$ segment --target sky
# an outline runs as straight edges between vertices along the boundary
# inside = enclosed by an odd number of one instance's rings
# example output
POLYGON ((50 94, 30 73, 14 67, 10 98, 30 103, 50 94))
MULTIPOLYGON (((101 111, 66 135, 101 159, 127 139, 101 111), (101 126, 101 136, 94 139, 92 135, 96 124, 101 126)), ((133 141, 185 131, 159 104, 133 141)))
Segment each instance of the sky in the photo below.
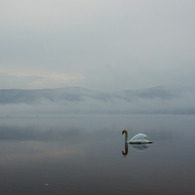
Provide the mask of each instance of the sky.
POLYGON ((176 85, 193 86, 195 81, 195 56, 194 58, 195 44, 194 38, 195 30, 195 0, 189 0, 83 0, 0 0, 0 89, 12 89, 16 88, 25 89, 56 88, 74 86, 78 86, 96 90, 109 91, 114 91, 128 89, 138 89, 159 86, 176 85))

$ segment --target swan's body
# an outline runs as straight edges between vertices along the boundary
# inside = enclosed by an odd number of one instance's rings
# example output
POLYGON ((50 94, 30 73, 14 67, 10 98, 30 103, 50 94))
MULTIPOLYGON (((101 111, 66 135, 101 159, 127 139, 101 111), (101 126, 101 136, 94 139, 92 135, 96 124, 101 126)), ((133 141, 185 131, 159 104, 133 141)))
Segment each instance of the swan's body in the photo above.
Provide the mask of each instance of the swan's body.
POLYGON ((131 144, 145 144, 154 143, 146 139, 147 137, 147 135, 145 134, 140 133, 136 135, 129 140, 128 139, 128 132, 125 130, 123 130, 122 133, 122 135, 125 134, 125 142, 131 144))

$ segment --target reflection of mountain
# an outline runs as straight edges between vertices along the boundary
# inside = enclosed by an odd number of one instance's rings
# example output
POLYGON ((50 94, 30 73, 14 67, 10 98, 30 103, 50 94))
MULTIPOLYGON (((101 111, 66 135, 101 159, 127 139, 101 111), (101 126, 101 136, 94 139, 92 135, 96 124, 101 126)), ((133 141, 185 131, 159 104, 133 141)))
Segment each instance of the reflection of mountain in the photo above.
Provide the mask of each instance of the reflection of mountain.
POLYGON ((8 89, 0 90, 0 105, 4 105, 23 104, 29 105, 46 103, 49 104, 62 104, 62 107, 67 109, 69 111, 75 110, 75 112, 81 112, 87 113, 93 111, 99 111, 99 113, 104 113, 105 111, 108 113, 123 113, 127 114, 132 113, 176 113, 195 114, 195 108, 192 107, 194 100, 195 96, 195 92, 191 90, 185 91, 180 90, 176 89, 172 90, 167 88, 161 87, 156 87, 147 89, 139 90, 128 90, 117 92, 103 92, 91 90, 79 87, 67 87, 69 88, 49 89, 26 90, 14 89, 8 89))
POLYGON ((57 129, 42 130, 30 127, 31 128, 17 127, 12 127, 4 126, 0 126, 0 141, 4 140, 17 141, 26 140, 45 141, 66 141, 76 139, 77 143, 79 141, 81 133, 79 130, 70 129, 66 130, 62 129, 57 129))

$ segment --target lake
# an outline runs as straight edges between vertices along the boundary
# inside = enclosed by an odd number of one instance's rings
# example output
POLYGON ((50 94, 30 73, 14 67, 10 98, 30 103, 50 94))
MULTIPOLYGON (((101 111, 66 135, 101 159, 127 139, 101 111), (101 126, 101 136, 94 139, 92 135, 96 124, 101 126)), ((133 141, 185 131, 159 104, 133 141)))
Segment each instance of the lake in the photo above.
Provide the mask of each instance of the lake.
POLYGON ((63 115, 65 116, 7 117, 0 117, 0 192, 4 195, 37 195, 54 194, 58 195, 65 194, 72 195, 83 194, 88 195, 95 194, 110 195, 127 194, 138 195, 142 194, 147 195, 159 194, 166 195, 194 195, 195 187, 194 183, 195 179, 195 156, 194 152, 195 144, 194 140, 195 134, 195 115, 63 115), (141 146, 129 145, 125 148, 124 137, 120 134, 124 128, 129 132, 129 138, 140 132, 147 134, 150 140, 154 142, 153 144, 141 146))

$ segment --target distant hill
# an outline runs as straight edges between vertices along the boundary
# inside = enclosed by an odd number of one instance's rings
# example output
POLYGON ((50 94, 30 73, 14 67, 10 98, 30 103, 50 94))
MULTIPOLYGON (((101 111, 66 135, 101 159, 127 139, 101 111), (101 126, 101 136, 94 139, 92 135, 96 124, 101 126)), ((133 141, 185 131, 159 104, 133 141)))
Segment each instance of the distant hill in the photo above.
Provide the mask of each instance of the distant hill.
POLYGON ((52 102, 70 101, 71 102, 77 101, 81 101, 87 98, 95 99, 96 100, 107 101, 115 99, 121 99, 126 101, 130 101, 134 100, 138 98, 145 99, 168 99, 172 98, 176 95, 175 94, 169 90, 159 87, 152 88, 140 90, 128 90, 117 92, 101 92, 87 89, 79 87, 67 87, 69 88, 47 89, 28 90, 14 89, 6 89, 0 90, 0 104, 8 104, 25 103, 30 104, 34 103, 38 103, 45 100, 52 102))
POLYGON ((51 114, 122 114, 191 114, 195 114, 195 106, 194 102, 195 96, 195 90, 191 88, 173 87, 158 87, 136 90, 125 90, 113 92, 102 92, 79 87, 66 87, 68 88, 48 89, 27 90, 15 89, 8 89, 0 90, 0 116, 30 115, 51 114))

